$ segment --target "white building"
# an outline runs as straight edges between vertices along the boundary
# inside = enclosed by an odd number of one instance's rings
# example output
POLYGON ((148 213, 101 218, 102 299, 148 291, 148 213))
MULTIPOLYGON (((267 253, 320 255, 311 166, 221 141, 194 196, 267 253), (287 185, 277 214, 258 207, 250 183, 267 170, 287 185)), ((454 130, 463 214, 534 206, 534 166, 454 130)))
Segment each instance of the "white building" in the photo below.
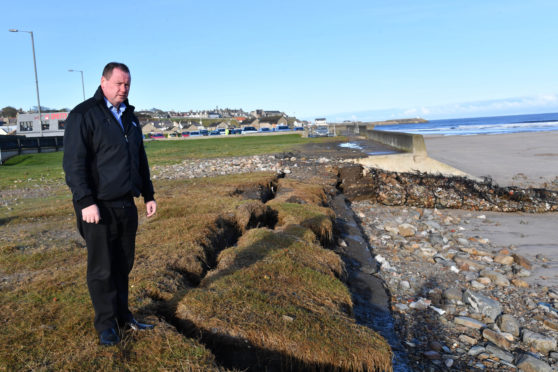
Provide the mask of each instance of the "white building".
POLYGON ((28 114, 18 114, 17 119, 17 126, 16 135, 23 135, 27 137, 63 136, 64 132, 65 122, 69 113, 70 112, 57 112, 53 113, 42 113, 41 121, 40 122, 38 113, 28 114))
POLYGON ((321 125, 327 125, 327 123, 326 118, 316 118, 314 122, 314 125, 318 126, 321 125))

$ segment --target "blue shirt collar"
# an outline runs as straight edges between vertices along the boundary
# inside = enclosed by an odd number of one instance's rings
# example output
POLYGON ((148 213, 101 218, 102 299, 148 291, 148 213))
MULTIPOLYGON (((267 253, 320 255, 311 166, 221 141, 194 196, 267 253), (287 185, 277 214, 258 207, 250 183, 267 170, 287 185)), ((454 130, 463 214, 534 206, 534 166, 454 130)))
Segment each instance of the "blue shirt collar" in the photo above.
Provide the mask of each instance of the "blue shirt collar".
POLYGON ((110 110, 115 113, 119 113, 121 114, 125 111, 126 107, 127 106, 123 103, 121 103, 118 109, 113 106, 108 100, 106 97, 103 97, 109 110, 110 110))

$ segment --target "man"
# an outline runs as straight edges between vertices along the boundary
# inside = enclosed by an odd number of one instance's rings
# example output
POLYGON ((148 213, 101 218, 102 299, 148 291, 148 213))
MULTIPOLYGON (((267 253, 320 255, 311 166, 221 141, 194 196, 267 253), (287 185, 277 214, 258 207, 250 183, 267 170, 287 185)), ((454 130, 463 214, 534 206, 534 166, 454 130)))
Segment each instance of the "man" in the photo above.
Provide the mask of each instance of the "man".
POLYGON ((128 308, 128 277, 133 265, 138 217, 133 198, 143 195, 148 217, 154 216, 157 208, 140 126, 133 107, 127 101, 131 80, 129 68, 122 63, 112 62, 105 66, 101 79, 101 84, 94 96, 75 107, 67 117, 65 129, 63 166, 66 176, 66 181, 72 193, 78 229, 87 244, 87 283, 95 314, 94 325, 99 335, 101 345, 114 345, 121 341, 117 329, 130 328, 136 330, 151 329, 154 325, 143 324, 136 321, 128 308))

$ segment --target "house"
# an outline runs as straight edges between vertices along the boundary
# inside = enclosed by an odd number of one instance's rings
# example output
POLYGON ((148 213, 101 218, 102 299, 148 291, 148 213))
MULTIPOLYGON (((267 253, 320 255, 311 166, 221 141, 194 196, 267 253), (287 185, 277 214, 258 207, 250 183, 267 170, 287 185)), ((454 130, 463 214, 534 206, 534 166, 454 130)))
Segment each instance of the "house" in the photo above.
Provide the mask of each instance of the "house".
POLYGON ((241 122, 240 125, 243 128, 247 126, 256 127, 254 128, 258 129, 260 128, 260 124, 259 119, 254 118, 250 118, 241 122))
POLYGON ((18 114, 17 119, 17 126, 16 131, 18 135, 23 135, 27 137, 52 136, 63 136, 64 132, 65 122, 69 112, 54 112, 50 113, 41 113, 41 119, 40 121, 38 113, 26 114, 18 114))
POLYGON ((282 112, 278 111, 268 111, 260 109, 250 112, 250 113, 253 117, 258 118, 270 117, 279 116, 284 116, 286 115, 282 112))
POLYGON ((197 125, 193 125, 193 124, 185 128, 185 131, 192 132, 199 131, 199 126, 197 125))
POLYGON ((268 128, 272 129, 275 128, 280 125, 286 125, 288 124, 286 119, 282 116, 273 116, 271 117, 265 117, 260 119, 259 122, 259 128, 268 128))
POLYGON ((316 118, 314 122, 314 125, 318 126, 319 125, 327 125, 327 123, 326 118, 316 118))
POLYGON ((142 132, 143 134, 147 134, 155 132, 165 132, 172 131, 174 128, 174 124, 170 121, 153 121, 148 123, 142 127, 142 132))

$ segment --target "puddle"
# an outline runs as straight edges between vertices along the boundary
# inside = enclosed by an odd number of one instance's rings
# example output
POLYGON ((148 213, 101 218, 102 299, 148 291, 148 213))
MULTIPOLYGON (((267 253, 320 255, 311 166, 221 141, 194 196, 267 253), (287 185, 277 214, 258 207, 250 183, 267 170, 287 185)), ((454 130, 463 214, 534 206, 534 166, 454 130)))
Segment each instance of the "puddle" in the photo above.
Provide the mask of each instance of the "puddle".
POLYGON ((363 148, 359 145, 355 143, 351 142, 347 142, 345 143, 339 144, 339 147, 354 149, 363 150, 363 148))
POLYGON ((399 151, 393 150, 385 149, 385 145, 383 149, 377 149, 378 145, 372 146, 366 143, 348 142, 343 143, 337 146, 344 148, 355 150, 359 150, 366 154, 370 156, 378 155, 382 155, 397 154, 399 151), (369 151, 373 149, 375 151, 369 151))

